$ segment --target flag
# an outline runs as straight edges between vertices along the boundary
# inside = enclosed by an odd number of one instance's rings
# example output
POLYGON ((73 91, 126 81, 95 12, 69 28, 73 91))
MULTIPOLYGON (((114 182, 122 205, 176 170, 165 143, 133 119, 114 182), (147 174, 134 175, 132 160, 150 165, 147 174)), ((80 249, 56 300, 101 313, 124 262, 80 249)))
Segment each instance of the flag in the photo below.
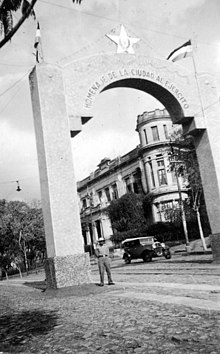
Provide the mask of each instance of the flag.
POLYGON ((181 46, 176 49, 170 53, 168 57, 167 56, 167 60, 173 61, 174 62, 192 55, 192 47, 191 40, 189 40, 181 46))
POLYGON ((35 39, 34 47, 36 51, 36 61, 39 63, 43 61, 43 56, 41 42, 41 35, 39 21, 37 24, 37 27, 35 39))
POLYGON ((37 24, 37 27, 35 39, 34 47, 36 50, 38 46, 41 41, 41 37, 40 28, 39 21, 37 24))

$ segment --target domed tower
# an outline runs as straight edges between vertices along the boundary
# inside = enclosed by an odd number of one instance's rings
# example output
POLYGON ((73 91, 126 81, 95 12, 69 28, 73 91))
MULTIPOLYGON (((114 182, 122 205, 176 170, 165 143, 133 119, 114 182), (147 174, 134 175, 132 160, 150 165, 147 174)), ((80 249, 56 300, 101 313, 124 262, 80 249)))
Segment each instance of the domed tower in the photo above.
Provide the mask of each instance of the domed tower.
POLYGON ((177 177, 174 172, 169 170, 169 163, 168 154, 170 151, 169 145, 170 139, 170 135, 174 130, 172 121, 166 109, 158 109, 149 112, 145 112, 137 117, 137 123, 136 130, 139 134, 140 140, 140 148, 139 153, 142 166, 142 173, 144 176, 146 181, 145 188, 145 193, 150 196, 152 206, 150 222, 167 221, 167 210, 172 209, 179 204, 180 192, 183 199, 187 198, 187 192, 185 187, 181 178, 179 178, 180 186, 180 191, 178 188, 177 177))

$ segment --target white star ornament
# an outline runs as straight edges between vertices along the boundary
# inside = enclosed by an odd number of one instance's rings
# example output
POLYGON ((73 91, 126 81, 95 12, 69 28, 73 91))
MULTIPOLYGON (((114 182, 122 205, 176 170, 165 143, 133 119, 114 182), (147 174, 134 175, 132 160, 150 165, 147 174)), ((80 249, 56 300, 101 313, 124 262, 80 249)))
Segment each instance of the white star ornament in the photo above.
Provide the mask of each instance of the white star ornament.
POLYGON ((132 46, 140 40, 139 38, 128 37, 128 36, 125 29, 123 25, 121 25, 120 34, 119 36, 107 34, 106 36, 111 39, 111 40, 117 44, 117 53, 124 53, 126 52, 130 54, 135 54, 134 50, 132 46))

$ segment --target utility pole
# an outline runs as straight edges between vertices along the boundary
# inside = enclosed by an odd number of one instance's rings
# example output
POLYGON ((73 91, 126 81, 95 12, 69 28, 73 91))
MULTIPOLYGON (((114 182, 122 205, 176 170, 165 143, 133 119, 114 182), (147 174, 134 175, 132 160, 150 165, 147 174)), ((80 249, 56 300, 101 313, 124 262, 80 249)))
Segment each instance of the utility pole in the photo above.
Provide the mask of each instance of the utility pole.
POLYGON ((91 227, 89 227, 90 235, 90 250, 92 256, 94 252, 93 251, 94 244, 93 233, 93 223, 92 212, 93 202, 91 194, 89 192, 88 185, 87 188, 87 196, 89 200, 89 225, 91 225, 91 227))
POLYGON ((177 183, 177 185, 179 196, 179 202, 180 206, 181 216, 183 227, 186 244, 187 251, 188 251, 189 243, 188 233, 186 219, 184 207, 184 203, 183 202, 181 189, 178 172, 176 165, 178 162, 174 160, 174 152, 171 140, 169 145, 170 145, 172 160, 170 161, 173 165, 175 175, 177 183))

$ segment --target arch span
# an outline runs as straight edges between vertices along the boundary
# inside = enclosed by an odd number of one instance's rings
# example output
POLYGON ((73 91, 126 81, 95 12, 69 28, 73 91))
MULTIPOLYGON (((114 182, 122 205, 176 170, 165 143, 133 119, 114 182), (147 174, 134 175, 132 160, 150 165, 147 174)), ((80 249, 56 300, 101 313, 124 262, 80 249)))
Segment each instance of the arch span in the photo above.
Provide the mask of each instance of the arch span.
POLYGON ((115 81, 103 88, 101 92, 106 91, 110 89, 121 87, 136 89, 144 92, 151 95, 163 104, 169 113, 174 123, 182 120, 184 116, 183 110, 180 104, 176 98, 167 90, 163 87, 151 81, 144 79, 130 78, 128 79, 123 79, 115 81))
POLYGON ((165 60, 155 59, 143 56, 131 56, 126 54, 116 55, 104 55, 90 57, 78 62, 71 62, 62 69, 67 95, 67 103, 69 116, 73 118, 81 116, 85 119, 93 116, 93 108, 96 97, 103 91, 116 87, 127 87, 141 90, 153 96, 164 105, 170 114, 174 123, 181 123, 185 118, 188 122, 197 112, 196 125, 200 128, 204 128, 204 124, 200 104, 195 78, 182 68, 178 71, 179 67, 165 60))

